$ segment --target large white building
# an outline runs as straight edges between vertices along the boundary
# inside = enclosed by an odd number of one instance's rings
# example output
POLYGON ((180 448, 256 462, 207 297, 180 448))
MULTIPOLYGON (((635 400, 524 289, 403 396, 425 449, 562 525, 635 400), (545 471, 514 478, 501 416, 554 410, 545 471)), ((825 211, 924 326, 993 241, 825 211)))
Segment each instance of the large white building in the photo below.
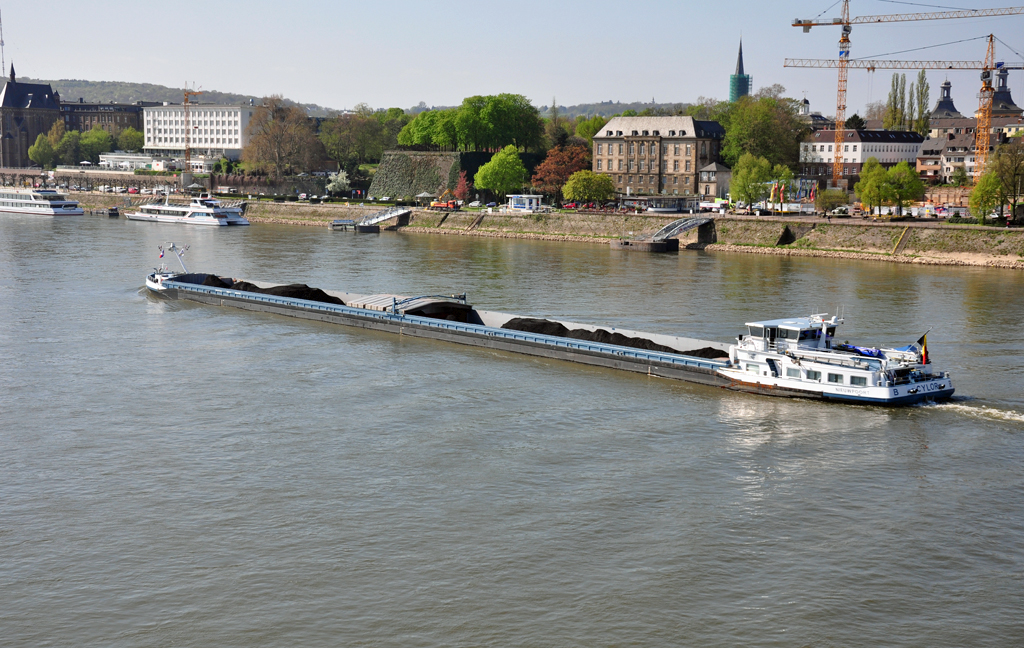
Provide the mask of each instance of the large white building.
MULTIPOLYGON (((189 104, 189 116, 192 133, 191 138, 192 156, 198 158, 218 159, 224 157, 233 160, 240 159, 242 149, 247 145, 246 127, 255 110, 255 106, 189 104)), ((155 156, 168 157, 179 157, 184 155, 185 145, 185 113, 183 104, 167 104, 143 108, 145 142, 144 151, 155 156)))

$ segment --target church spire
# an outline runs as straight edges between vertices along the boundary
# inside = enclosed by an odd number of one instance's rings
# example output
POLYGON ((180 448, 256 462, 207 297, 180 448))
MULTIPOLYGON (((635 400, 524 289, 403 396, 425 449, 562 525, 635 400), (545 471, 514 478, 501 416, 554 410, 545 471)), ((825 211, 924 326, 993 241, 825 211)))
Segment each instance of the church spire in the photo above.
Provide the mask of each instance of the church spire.
POLYGON ((736 70, 735 75, 740 76, 744 75, 742 44, 742 42, 740 39, 738 56, 736 70))

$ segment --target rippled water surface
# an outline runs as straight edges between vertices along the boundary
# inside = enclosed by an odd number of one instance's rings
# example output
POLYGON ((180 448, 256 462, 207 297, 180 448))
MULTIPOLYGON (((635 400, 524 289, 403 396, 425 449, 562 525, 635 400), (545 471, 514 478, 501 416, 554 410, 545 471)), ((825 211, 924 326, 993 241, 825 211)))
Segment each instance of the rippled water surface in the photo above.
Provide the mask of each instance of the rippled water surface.
POLYGON ((0 228, 0 646, 1011 646, 1024 644, 1024 276, 996 269, 899 266, 865 262, 683 252, 664 256, 610 251, 603 246, 397 234, 360 236, 317 229, 266 226, 214 231, 95 218, 48 220, 7 216, 0 228), (362 292, 465 292, 481 308, 729 341, 746 321, 845 308, 844 336, 859 342, 905 345, 927 331, 936 365, 953 373, 959 398, 948 405, 884 409, 773 399, 578 365, 151 297, 140 288, 162 242, 190 243, 189 269, 362 292))

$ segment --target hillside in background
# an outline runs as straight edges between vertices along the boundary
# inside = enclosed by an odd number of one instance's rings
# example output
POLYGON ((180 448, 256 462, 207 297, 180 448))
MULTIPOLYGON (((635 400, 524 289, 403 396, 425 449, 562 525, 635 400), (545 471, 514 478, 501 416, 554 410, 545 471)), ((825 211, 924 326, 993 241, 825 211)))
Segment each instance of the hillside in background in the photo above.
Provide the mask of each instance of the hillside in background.
MULTIPOLYGON (((73 102, 81 98, 88 102, 106 103, 110 102, 123 103, 132 103, 136 101, 167 102, 180 104, 183 100, 183 88, 173 88, 156 84, 107 81, 92 81, 72 79, 43 80, 24 77, 19 80, 29 83, 43 83, 48 84, 61 95, 62 101, 73 102)), ((251 100, 260 103, 262 97, 233 93, 203 90, 203 94, 199 98, 199 103, 232 104, 247 104, 251 100)), ((340 111, 314 104, 302 104, 285 99, 286 104, 300 106, 312 116, 323 117, 336 114, 340 111)))
MULTIPOLYGON (((667 114, 672 114, 686 109, 689 104, 683 103, 670 103, 636 102, 627 103, 609 100, 604 102, 580 104, 569 106, 558 105, 559 116, 570 118, 578 116, 589 116, 600 115, 606 117, 621 113, 626 110, 634 110, 638 112, 645 110, 655 110, 668 111, 667 114)), ((543 117, 550 117, 550 106, 545 105, 538 108, 543 117)))

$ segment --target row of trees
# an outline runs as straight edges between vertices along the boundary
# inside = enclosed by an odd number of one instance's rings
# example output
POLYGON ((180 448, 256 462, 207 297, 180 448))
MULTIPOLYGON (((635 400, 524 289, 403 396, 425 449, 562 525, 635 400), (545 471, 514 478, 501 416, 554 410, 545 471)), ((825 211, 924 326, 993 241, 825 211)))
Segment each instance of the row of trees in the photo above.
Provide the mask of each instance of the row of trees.
MULTIPOLYGON (((544 163, 538 167, 532 181, 534 187, 550 195, 562 195, 569 200, 588 201, 602 201, 615 196, 615 187, 611 177, 605 174, 596 174, 589 170, 589 156, 582 156, 582 145, 553 148, 544 163), (552 170, 561 164, 563 172, 556 175, 552 170)), ((494 155, 489 162, 481 166, 474 178, 473 186, 468 184, 465 172, 461 174, 455 192, 456 198, 465 199, 474 188, 487 190, 502 196, 520 190, 527 183, 528 173, 521 160, 516 146, 509 145, 494 155)))
MULTIPOLYGON (((969 202, 971 212, 981 224, 985 224, 987 216, 998 208, 1001 213, 1003 205, 1010 205, 1014 210, 1024 194, 1024 140, 1017 136, 1009 143, 1003 145, 998 148, 986 171, 979 179, 972 192, 969 202)), ((1009 217, 1016 217, 1015 213, 1009 217)))
POLYGON ((909 130, 917 132, 927 138, 930 128, 930 108, 929 104, 930 86, 926 77, 925 70, 920 70, 916 82, 911 84, 908 93, 906 87, 906 75, 893 73, 891 87, 885 106, 884 114, 882 118, 883 126, 886 130, 909 130))
POLYGON ((85 132, 73 131, 66 131, 63 121, 57 120, 48 133, 38 135, 36 141, 28 150, 29 159, 45 168, 52 168, 59 164, 68 165, 76 165, 85 160, 94 164, 99 162, 99 155, 116 149, 132 152, 141 150, 144 142, 142 133, 130 127, 122 130, 116 139, 98 125, 85 132))
POLYGON ((916 170, 905 161, 887 169, 880 164, 877 158, 871 157, 863 165, 859 181, 854 186, 855 193, 870 214, 874 209, 886 205, 894 206, 898 216, 902 216, 905 209, 913 202, 922 199, 925 193, 925 186, 916 170))

